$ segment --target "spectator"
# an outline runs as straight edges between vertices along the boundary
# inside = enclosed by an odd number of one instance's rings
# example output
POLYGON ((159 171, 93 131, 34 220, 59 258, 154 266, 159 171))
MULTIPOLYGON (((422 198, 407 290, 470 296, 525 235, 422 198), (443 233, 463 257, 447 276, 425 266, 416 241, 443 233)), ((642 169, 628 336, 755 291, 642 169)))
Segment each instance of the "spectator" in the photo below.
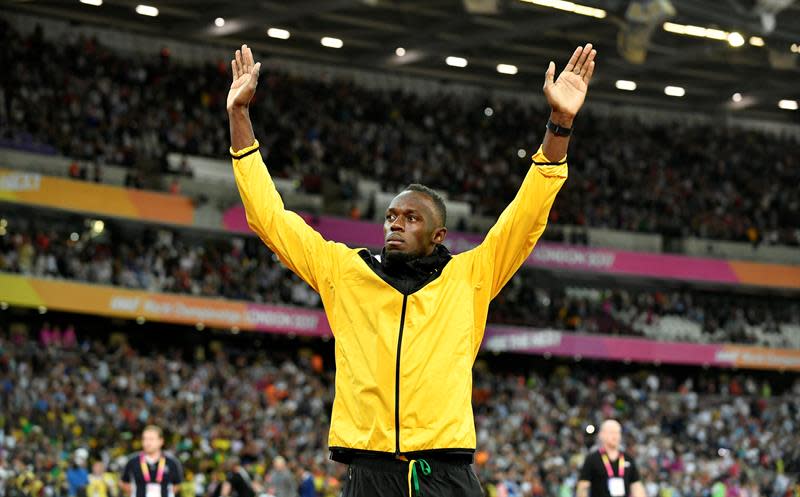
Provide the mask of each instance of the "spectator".
POLYGON ((67 472, 67 480, 69 484, 69 497, 86 497, 86 488, 89 483, 89 475, 86 468, 88 453, 85 449, 78 449, 74 457, 74 464, 67 472))
POLYGON ((298 486, 294 477, 291 472, 287 467, 286 460, 281 456, 277 456, 273 462, 273 468, 269 478, 270 486, 273 490, 275 497, 298 497, 298 486))

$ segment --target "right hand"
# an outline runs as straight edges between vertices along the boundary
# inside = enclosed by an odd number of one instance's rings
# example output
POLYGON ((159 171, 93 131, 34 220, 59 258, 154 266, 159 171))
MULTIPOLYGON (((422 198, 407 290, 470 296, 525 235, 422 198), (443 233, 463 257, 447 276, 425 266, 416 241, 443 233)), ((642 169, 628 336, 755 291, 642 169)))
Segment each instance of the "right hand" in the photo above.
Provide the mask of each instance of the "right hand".
POLYGON ((261 63, 255 63, 251 49, 243 44, 241 50, 237 50, 234 58, 231 62, 233 77, 233 81, 231 85, 227 99, 227 109, 230 111, 236 108, 246 108, 249 104, 256 90, 261 63))

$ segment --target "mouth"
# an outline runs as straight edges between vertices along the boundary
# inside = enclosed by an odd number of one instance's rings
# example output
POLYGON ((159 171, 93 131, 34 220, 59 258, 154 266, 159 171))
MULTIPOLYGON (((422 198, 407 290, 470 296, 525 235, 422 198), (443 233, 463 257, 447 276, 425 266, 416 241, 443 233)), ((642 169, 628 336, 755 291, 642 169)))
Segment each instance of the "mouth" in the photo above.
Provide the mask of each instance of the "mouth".
POLYGON ((386 240, 386 246, 389 247, 397 247, 405 243, 403 239, 400 236, 396 235, 390 235, 386 240))

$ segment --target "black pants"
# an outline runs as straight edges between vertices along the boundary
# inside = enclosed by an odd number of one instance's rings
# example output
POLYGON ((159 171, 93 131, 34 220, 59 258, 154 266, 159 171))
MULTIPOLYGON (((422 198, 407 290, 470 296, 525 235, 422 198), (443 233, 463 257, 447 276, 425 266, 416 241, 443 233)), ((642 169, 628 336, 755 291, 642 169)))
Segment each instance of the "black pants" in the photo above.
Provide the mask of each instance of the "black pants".
MULTIPOLYGON (((404 461, 363 458, 356 458, 349 464, 347 477, 343 488, 342 497, 417 497, 415 490, 409 496, 409 463, 404 461)), ((423 474, 418 465, 417 477, 419 482, 419 493, 421 497, 483 497, 483 490, 470 464, 456 463, 426 459, 430 469, 430 474, 423 474)))

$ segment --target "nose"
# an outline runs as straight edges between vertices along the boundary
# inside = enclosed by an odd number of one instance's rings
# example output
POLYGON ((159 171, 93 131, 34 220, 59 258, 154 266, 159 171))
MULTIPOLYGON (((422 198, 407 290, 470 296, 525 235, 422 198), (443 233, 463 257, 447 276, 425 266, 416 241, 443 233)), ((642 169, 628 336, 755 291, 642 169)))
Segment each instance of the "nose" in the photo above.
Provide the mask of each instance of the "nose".
POLYGON ((398 216, 394 221, 390 223, 390 231, 394 232, 399 231, 404 231, 404 227, 400 216, 398 216))

